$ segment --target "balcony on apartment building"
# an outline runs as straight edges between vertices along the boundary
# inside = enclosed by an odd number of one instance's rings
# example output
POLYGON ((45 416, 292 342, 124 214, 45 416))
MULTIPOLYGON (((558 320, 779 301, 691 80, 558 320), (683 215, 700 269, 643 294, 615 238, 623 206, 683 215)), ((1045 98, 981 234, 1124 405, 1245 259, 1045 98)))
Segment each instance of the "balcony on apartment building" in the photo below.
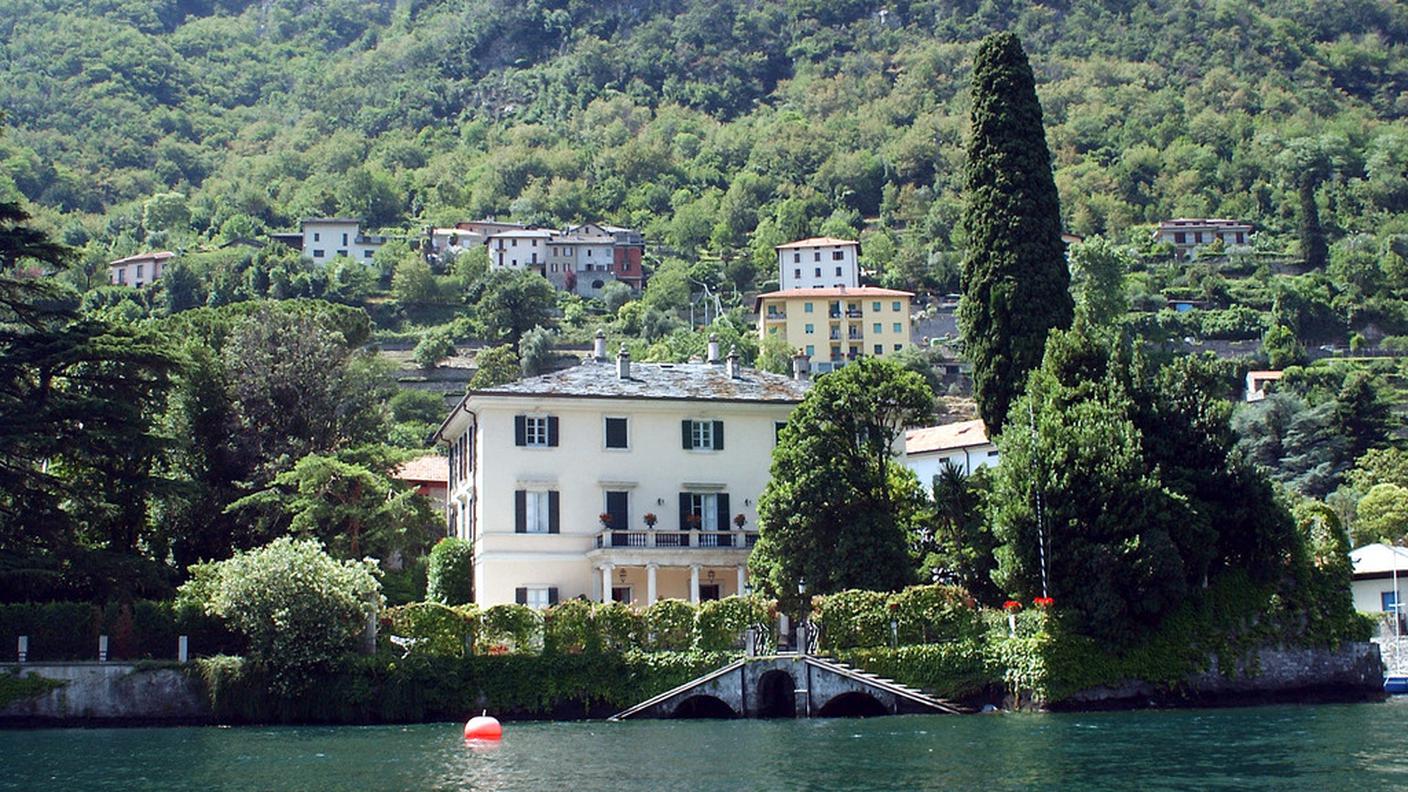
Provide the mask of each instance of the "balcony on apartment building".
POLYGON ((773 307, 769 307, 765 315, 765 321, 782 321, 786 319, 786 314, 785 310, 780 309, 773 307))

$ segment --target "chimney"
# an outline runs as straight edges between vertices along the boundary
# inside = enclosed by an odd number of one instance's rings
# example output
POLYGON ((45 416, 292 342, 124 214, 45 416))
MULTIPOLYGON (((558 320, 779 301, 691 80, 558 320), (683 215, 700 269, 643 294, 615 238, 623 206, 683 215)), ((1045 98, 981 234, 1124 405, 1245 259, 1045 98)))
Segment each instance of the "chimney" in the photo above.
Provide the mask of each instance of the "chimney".
POLYGON ((799 348, 794 354, 792 358, 792 375, 794 380, 804 381, 809 379, 810 367, 809 357, 799 348))
POLYGON ((631 377, 631 370, 630 355, 624 343, 620 347, 617 357, 618 378, 622 380, 629 380, 631 377))
POLYGON ((607 359, 607 348, 606 335, 604 329, 600 328, 596 332, 594 341, 593 352, 593 357, 596 362, 605 362, 607 359))
POLYGON ((707 364, 716 365, 720 363, 720 347, 719 336, 715 333, 711 333, 708 340, 707 364))
POLYGON ((725 367, 727 376, 732 379, 736 379, 740 378, 741 370, 738 353, 736 347, 732 347, 727 358, 725 367))

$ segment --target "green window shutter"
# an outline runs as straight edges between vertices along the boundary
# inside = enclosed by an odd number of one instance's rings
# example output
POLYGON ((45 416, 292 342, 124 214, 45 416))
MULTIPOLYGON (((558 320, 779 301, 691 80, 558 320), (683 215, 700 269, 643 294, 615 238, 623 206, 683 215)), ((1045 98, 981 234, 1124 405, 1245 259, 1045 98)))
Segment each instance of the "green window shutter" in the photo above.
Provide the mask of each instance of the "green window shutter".
POLYGON ((724 531, 730 530, 731 524, 731 519, 729 497, 728 493, 720 493, 716 496, 717 508, 717 530, 724 531))
POLYGON ((526 446, 526 416, 519 415, 514 417, 515 446, 526 446))
POLYGON ((515 590, 515 602, 520 605, 527 605, 527 587, 517 587, 515 590))
POLYGON ((713 436, 714 450, 724 450, 724 423, 721 421, 713 421, 713 436))
POLYGON ((691 495, 687 492, 679 492, 679 530, 684 531, 691 529, 687 518, 691 510, 691 495))
POLYGON ((555 416, 550 416, 547 418, 548 440, 548 446, 557 448, 559 435, 558 432, 559 427, 558 418, 555 416))
POLYGON ((692 421, 688 420, 682 420, 682 449, 689 450, 693 448, 692 441, 692 421))
POLYGON ((515 493, 515 533, 526 533, 527 529, 527 516, 526 499, 527 491, 518 489, 515 493))
POLYGON ((549 605, 555 605, 559 603, 559 595, 557 587, 548 587, 548 599, 549 605))
POLYGON ((549 533, 555 534, 560 533, 560 500, 558 491, 554 490, 548 492, 549 512, 549 533))

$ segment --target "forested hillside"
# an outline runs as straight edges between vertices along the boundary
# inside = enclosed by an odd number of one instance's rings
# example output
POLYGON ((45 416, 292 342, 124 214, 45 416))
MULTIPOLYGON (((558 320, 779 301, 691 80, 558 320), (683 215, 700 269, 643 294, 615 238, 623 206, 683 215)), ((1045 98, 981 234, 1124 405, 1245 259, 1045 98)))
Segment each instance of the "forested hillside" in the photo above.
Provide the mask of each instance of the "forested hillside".
POLYGON ((1408 226, 1408 8, 1391 0, 1013 2, 962 0, 871 2, 484 0, 0 0, 0 102, 8 127, 0 143, 0 198, 26 198, 44 225, 87 252, 88 273, 112 256, 158 245, 186 247, 291 226, 300 216, 342 213, 364 216, 375 226, 406 229, 485 215, 554 224, 599 217, 638 227, 680 255, 713 254, 737 261, 726 273, 741 286, 754 278, 747 253, 823 228, 863 230, 867 263, 898 283, 952 286, 962 241, 955 230, 972 45, 983 33, 1004 28, 1019 32, 1036 68, 1066 225, 1071 231, 1133 239, 1138 225, 1175 215, 1231 215, 1257 224, 1259 248, 1295 254, 1303 194, 1309 194, 1331 242, 1361 232, 1380 238, 1356 243, 1376 247, 1408 226))

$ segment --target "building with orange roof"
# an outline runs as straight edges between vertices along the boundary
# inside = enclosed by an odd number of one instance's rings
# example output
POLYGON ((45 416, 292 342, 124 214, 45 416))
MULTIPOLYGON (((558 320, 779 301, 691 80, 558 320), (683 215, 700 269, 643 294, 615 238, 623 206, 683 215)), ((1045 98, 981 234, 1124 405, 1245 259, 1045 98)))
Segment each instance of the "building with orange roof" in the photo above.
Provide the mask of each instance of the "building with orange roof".
POLYGON ((826 237, 814 237, 777 246, 780 289, 813 288, 859 287, 858 241, 826 237))
POLYGON ((942 470, 946 462, 954 465, 968 475, 981 468, 996 465, 999 458, 998 449, 987 436, 985 423, 980 419, 913 429, 906 431, 904 464, 915 472, 921 483, 927 490, 931 488, 934 477, 942 470))
POLYGON ((759 295, 755 301, 761 339, 781 335, 791 349, 802 351, 808 359, 812 370, 821 373, 835 369, 861 356, 889 356, 911 344, 911 292, 873 287, 854 286, 785 289, 759 295))
POLYGON ((393 472, 392 477, 410 485, 420 494, 426 496, 440 513, 445 514, 448 497, 448 486, 450 473, 448 457, 439 453, 429 453, 403 463, 393 472))

